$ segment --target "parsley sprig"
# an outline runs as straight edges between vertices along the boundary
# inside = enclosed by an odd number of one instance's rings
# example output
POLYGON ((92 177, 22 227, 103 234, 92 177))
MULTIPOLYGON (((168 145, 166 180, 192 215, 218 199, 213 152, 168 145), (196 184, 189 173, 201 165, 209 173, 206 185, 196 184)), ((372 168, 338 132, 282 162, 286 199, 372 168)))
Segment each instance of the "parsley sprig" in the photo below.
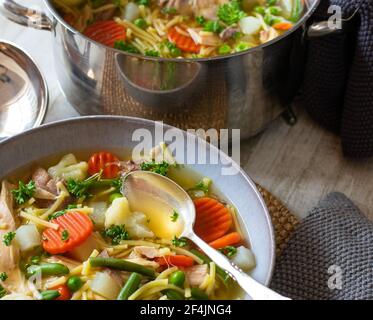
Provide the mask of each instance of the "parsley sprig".
POLYGON ((111 244, 114 245, 119 245, 122 240, 127 240, 129 239, 129 235, 127 231, 125 230, 125 226, 123 225, 113 225, 103 231, 102 232, 103 237, 110 238, 111 240, 111 244))
POLYGON ((141 170, 145 171, 149 171, 160 174, 160 175, 167 176, 169 169, 170 165, 166 162, 164 161, 160 163, 158 163, 153 160, 154 161, 149 162, 145 162, 140 165, 141 170))
POLYGON ((0 279, 1 281, 5 281, 8 277, 7 273, 5 272, 1 272, 0 275, 0 279))
POLYGON ((18 186, 18 188, 11 191, 17 204, 21 205, 23 204, 31 198, 34 194, 36 189, 35 182, 31 180, 27 185, 23 181, 19 181, 18 186))
POLYGON ((179 217, 179 213, 175 210, 174 210, 172 215, 171 216, 171 220, 172 222, 176 222, 177 221, 179 217))
POLYGON ((5 234, 4 234, 3 238, 3 242, 6 246, 10 246, 12 241, 14 238, 16 234, 16 233, 11 231, 9 232, 5 234))
POLYGON ((122 182, 120 178, 112 179, 101 179, 101 174, 96 174, 83 181, 73 180, 75 179, 69 179, 67 182, 67 188, 70 194, 77 198, 88 198, 92 197, 90 190, 91 188, 110 187, 114 187, 116 192, 120 192, 121 186, 122 186, 122 182))
POLYGON ((174 237, 171 242, 173 246, 178 247, 184 247, 188 244, 188 240, 186 238, 182 237, 179 238, 175 236, 174 237))
POLYGON ((225 255, 230 258, 231 257, 232 257, 237 254, 237 248, 236 248, 232 246, 227 246, 225 247, 220 249, 219 251, 225 255))

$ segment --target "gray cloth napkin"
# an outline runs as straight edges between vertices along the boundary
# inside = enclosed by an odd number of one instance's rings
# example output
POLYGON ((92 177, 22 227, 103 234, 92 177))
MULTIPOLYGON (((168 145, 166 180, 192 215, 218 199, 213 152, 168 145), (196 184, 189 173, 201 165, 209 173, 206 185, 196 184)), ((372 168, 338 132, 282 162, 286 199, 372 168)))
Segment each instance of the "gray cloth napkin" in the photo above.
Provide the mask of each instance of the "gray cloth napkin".
POLYGON ((271 287, 278 292, 293 299, 323 299, 340 300, 373 299, 373 225, 347 197, 340 193, 331 193, 314 208, 310 213, 300 224, 292 236, 287 246, 277 261, 271 287))

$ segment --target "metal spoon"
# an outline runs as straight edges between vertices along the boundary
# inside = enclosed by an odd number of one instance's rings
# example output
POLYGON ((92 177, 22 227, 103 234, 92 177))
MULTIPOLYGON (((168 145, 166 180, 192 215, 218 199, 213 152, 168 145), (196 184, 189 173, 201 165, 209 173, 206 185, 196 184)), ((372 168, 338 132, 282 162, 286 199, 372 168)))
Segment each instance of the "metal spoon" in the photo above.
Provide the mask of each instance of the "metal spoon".
POLYGON ((189 239, 195 243, 206 255, 220 267, 225 270, 234 277, 243 290, 254 300, 290 300, 280 295, 261 284, 246 274, 218 251, 212 248, 194 233, 193 229, 196 214, 193 202, 185 190, 173 181, 166 177, 151 172, 141 171, 134 171, 125 176, 124 180, 122 193, 127 197, 129 204, 134 203, 135 199, 134 195, 141 195, 141 200, 145 202, 149 200, 152 204, 155 201, 161 202, 173 210, 177 210, 183 220, 184 228, 181 236, 189 239))

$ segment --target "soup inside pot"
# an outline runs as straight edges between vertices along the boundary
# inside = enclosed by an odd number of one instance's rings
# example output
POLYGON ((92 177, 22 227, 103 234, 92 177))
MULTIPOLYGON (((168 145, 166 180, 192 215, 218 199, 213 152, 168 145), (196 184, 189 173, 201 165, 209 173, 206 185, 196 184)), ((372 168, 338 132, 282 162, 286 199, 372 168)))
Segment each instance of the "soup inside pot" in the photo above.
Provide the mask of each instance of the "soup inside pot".
POLYGON ((299 21, 305 10, 304 0, 51 0, 67 23, 90 38, 107 46, 131 53, 154 57, 175 58, 203 58, 229 54, 244 51, 272 40, 289 30, 299 21))
POLYGON ((2 182, 0 200, 0 295, 2 299, 84 300, 191 299, 238 299, 243 297, 243 293, 233 279, 215 264, 191 242, 180 237, 183 227, 183 222, 177 211, 163 203, 145 203, 140 194, 127 193, 127 199, 122 193, 122 177, 127 173, 134 170, 150 171, 167 176, 188 191, 194 202, 196 209, 195 232, 212 247, 219 250, 246 272, 251 272, 255 267, 255 258, 245 237, 240 230, 234 207, 224 200, 224 196, 215 191, 209 178, 201 177, 176 163, 163 143, 147 155, 135 161, 125 151, 75 152, 42 160, 14 173, 2 182))

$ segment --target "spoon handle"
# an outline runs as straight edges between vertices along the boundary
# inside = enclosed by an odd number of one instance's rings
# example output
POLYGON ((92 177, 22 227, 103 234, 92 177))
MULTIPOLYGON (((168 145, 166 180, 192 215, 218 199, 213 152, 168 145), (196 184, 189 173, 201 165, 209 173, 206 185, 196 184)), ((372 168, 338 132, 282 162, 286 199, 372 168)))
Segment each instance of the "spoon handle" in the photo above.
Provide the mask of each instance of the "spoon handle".
POLYGON ((273 291, 255 280, 242 271, 236 266, 232 263, 223 255, 218 251, 211 247, 194 233, 187 236, 191 240, 213 261, 220 267, 225 270, 234 277, 243 290, 254 300, 291 300, 273 291))

